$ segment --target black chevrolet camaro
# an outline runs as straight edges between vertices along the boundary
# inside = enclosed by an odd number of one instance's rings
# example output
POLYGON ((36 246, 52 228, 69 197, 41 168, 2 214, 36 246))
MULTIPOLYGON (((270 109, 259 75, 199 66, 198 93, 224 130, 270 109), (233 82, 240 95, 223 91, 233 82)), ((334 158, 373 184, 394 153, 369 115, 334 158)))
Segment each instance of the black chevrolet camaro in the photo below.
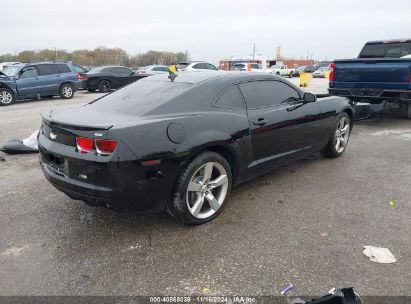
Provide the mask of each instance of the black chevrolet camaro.
POLYGON ((353 107, 345 97, 320 97, 304 92, 283 78, 262 73, 222 72, 189 72, 180 74, 173 83, 164 75, 154 76, 140 80, 93 102, 75 108, 55 110, 45 113, 39 138, 40 161, 43 172, 50 183, 73 199, 82 200, 90 205, 105 206, 119 210, 135 210, 145 212, 166 210, 179 221, 188 224, 200 224, 217 217, 229 196, 232 186, 244 182, 283 165, 285 161, 294 160, 319 150, 325 157, 339 157, 345 150, 352 127, 353 107))

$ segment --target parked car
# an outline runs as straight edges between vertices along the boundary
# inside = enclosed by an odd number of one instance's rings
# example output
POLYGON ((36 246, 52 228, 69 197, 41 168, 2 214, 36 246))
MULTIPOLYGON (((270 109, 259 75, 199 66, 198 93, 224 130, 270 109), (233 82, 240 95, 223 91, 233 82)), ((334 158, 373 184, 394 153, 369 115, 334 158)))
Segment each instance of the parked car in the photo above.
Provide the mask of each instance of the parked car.
POLYGON ((199 71, 203 70, 207 71, 208 70, 212 70, 217 71, 218 69, 213 65, 209 63, 201 61, 196 61, 192 62, 180 62, 177 67, 179 71, 199 71))
POLYGON ((374 103, 379 103, 386 101, 399 104, 408 107, 408 115, 411 119, 411 58, 400 58, 411 53, 411 39, 378 41, 367 42, 361 51, 357 59, 339 60, 335 60, 331 66, 332 70, 330 75, 329 92, 335 95, 347 97, 354 101, 374 103))
POLYGON ((83 90, 87 88, 86 82, 88 78, 87 77, 86 73, 90 71, 91 69, 86 67, 75 65, 74 66, 75 69, 79 75, 79 80, 81 80, 81 85, 79 89, 79 90, 83 90))
POLYGON ((263 71, 258 63, 254 63, 244 62, 242 63, 236 63, 231 66, 231 70, 234 71, 244 71, 259 72, 263 72, 263 71))
POLYGON ((20 65, 23 63, 19 62, 4 62, 0 63, 0 71, 1 71, 7 67, 9 66, 16 65, 20 65))
POLYGON ((290 78, 292 78, 293 77, 295 73, 295 69, 289 68, 285 65, 276 65, 272 66, 266 71, 270 74, 281 76, 287 76, 290 78))
POLYGON ((166 209, 176 219, 186 224, 200 224, 211 220, 218 215, 228 198, 232 187, 284 165, 285 161, 300 158, 320 150, 325 157, 337 157, 343 154, 347 145, 352 127, 353 107, 346 98, 334 97, 317 98, 282 78, 263 73, 203 72, 182 73, 172 82, 164 75, 157 75, 145 78, 126 87, 86 105, 68 109, 56 109, 44 114, 38 142, 42 169, 50 183, 73 199, 81 200, 91 205, 108 207, 119 210, 158 211, 166 209))
POLYGON ((0 76, 0 105, 9 105, 20 99, 47 98, 57 95, 64 99, 69 99, 73 97, 76 90, 81 87, 81 82, 80 77, 71 63, 61 62, 43 62, 39 63, 14 65, 9 66, 3 70, 0 76))
POLYGON ((137 75, 148 76, 152 76, 152 75, 168 73, 169 69, 169 67, 168 66, 158 65, 151 65, 135 70, 133 68, 133 70, 137 75))
POLYGON ((86 83, 87 90, 90 92, 93 92, 97 90, 104 93, 109 92, 113 89, 118 89, 146 76, 147 75, 139 75, 132 71, 130 68, 121 66, 104 66, 95 68, 86 73, 87 78, 86 83))
POLYGON ((314 79, 315 78, 325 78, 325 73, 331 70, 330 69, 330 68, 326 66, 322 66, 324 67, 321 67, 315 71, 314 71, 312 75, 314 79))

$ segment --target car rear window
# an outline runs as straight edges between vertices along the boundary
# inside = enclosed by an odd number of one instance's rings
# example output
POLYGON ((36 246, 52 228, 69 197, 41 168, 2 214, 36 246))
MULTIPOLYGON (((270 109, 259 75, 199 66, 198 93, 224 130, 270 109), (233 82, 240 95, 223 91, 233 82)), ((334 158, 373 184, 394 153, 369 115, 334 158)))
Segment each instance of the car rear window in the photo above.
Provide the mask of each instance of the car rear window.
POLYGON ((397 42, 395 43, 367 43, 362 49, 358 58, 399 58, 411 54, 411 42, 397 42))
POLYGON ((140 80, 91 103, 94 108, 106 111, 113 111, 125 114, 142 115, 152 110, 173 98, 185 92, 194 86, 192 85, 194 84, 165 81, 160 81, 140 80))

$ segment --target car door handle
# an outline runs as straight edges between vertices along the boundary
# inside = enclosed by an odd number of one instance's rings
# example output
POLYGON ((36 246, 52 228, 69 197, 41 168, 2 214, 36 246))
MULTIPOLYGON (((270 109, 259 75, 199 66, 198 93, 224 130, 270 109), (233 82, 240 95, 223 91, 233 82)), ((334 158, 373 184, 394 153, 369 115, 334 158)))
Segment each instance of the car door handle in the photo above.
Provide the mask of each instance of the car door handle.
POLYGON ((253 122, 254 125, 259 126, 263 126, 267 124, 268 122, 263 118, 257 118, 259 119, 255 122, 253 122))

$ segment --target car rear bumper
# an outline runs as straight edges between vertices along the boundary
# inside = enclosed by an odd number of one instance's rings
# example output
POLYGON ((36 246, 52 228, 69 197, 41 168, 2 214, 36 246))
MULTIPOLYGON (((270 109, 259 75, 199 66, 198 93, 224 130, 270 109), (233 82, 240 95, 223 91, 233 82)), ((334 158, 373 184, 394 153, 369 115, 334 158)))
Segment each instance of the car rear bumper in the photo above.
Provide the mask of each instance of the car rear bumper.
POLYGON ((364 100, 375 101, 380 102, 384 100, 396 100, 411 103, 411 90, 395 90, 376 88, 337 88, 329 87, 329 93, 333 95, 341 96, 349 98, 357 101, 364 100))
POLYGON ((55 187, 73 199, 83 201, 90 206, 105 206, 115 210, 145 212, 156 212, 164 209, 171 198, 175 179, 175 168, 168 165, 145 167, 137 160, 120 162, 115 161, 101 162, 82 159, 75 150, 75 148, 54 142, 40 134, 39 140, 40 166, 47 180, 55 187))

